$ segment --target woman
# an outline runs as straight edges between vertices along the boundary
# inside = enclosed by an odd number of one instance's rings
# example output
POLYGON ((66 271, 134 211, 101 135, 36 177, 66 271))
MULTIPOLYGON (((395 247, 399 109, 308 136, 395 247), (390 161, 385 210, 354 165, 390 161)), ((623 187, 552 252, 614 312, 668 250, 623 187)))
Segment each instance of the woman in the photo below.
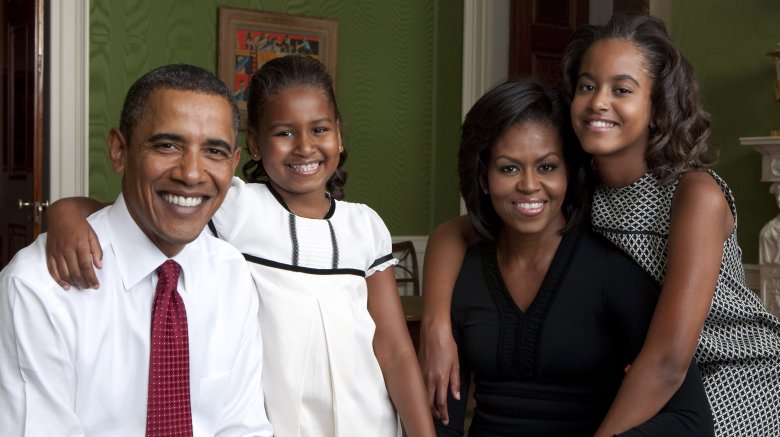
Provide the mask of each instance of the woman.
MULTIPOLYGON (((483 240, 468 250, 456 282, 451 309, 453 333, 457 342, 464 393, 473 374, 476 404, 469 435, 592 435, 605 415, 621 383, 626 368, 641 348, 659 291, 652 278, 615 247, 585 227, 588 184, 584 156, 571 131, 565 104, 556 94, 531 81, 509 81, 489 91, 471 108, 463 124, 459 160, 460 187, 473 228, 483 240)), ((651 420, 623 435, 711 435, 712 420, 696 366, 691 366, 685 382, 665 408, 651 420)), ((436 423, 439 436, 462 435, 466 399, 449 398, 450 421, 436 423)))

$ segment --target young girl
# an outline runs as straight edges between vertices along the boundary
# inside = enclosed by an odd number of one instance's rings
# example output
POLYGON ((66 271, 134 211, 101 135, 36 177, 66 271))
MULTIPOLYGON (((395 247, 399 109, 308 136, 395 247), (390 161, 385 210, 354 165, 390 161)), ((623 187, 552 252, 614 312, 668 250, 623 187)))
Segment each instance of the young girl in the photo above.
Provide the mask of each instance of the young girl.
MULTIPOLYGON (((709 115, 701 108, 698 85, 690 65, 670 39, 661 21, 648 16, 615 17, 603 26, 585 26, 574 33, 564 54, 565 83, 571 96, 572 125, 585 151, 593 155, 593 164, 601 183, 593 194, 592 227, 625 251, 662 285, 662 291, 642 350, 630 367, 610 411, 595 435, 613 435, 648 420, 665 404, 678 387, 695 352, 719 436, 780 435, 780 322, 766 311, 755 294, 746 287, 736 236, 736 210, 733 196, 724 182, 710 169, 705 154, 708 147, 709 115)), ((466 245, 473 240, 473 232, 462 218, 443 225, 431 235, 425 258, 424 294, 426 301, 421 358, 429 389, 439 415, 446 419, 443 401, 449 379, 453 394, 460 395, 448 315, 451 288, 466 245)))
MULTIPOLYGON (((341 168, 347 155, 341 140, 342 123, 330 77, 321 63, 309 57, 289 56, 268 61, 251 79, 248 100, 248 149, 253 159, 244 166, 245 183, 237 177, 210 227, 214 234, 236 246, 247 258, 260 298, 260 316, 264 347, 263 381, 267 411, 276 436, 399 436, 395 406, 409 436, 433 436, 433 425, 426 407, 422 381, 396 289, 389 232, 377 214, 366 205, 341 202, 346 175, 341 168)), ((73 234, 51 225, 49 237, 53 248, 73 234)), ((54 272, 61 276, 68 263, 64 261, 54 272)), ((98 247, 90 251, 100 258, 98 247)))

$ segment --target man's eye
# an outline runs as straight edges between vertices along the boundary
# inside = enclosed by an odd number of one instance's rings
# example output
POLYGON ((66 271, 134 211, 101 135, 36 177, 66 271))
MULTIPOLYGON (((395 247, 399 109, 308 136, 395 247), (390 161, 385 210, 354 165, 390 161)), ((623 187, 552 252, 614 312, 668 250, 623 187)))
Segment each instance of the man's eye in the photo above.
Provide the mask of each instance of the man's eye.
POLYGON ((209 148, 207 150, 209 154, 226 156, 227 153, 222 149, 216 148, 209 148))

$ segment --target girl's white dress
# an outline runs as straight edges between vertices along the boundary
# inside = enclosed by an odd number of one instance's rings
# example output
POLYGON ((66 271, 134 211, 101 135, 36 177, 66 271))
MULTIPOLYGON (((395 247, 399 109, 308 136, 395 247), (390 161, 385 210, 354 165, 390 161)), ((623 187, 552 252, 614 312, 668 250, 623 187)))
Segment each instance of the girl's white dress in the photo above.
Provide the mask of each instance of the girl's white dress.
POLYGON ((241 251, 247 260, 260 297, 260 319, 264 346, 263 381, 267 414, 277 437, 300 436, 382 436, 395 437, 398 433, 398 421, 372 347, 375 325, 367 309, 367 287, 365 278, 394 264, 390 234, 380 217, 366 205, 332 200, 329 213, 322 219, 301 218, 288 211, 281 197, 266 184, 244 182, 235 178, 222 206, 213 219, 212 231, 241 251))

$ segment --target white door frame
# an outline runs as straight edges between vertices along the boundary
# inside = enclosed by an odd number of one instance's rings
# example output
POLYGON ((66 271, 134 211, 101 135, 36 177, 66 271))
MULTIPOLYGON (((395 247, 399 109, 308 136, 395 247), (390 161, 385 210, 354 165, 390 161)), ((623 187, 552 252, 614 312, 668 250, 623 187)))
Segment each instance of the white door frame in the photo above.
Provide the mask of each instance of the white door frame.
POLYGON ((45 66, 49 74, 49 100, 48 104, 49 122, 49 198, 51 202, 63 197, 76 196, 87 196, 89 191, 89 137, 88 133, 89 119, 89 0, 70 0, 66 2, 54 1, 49 2, 50 16, 46 42, 49 55, 49 64, 45 66))

